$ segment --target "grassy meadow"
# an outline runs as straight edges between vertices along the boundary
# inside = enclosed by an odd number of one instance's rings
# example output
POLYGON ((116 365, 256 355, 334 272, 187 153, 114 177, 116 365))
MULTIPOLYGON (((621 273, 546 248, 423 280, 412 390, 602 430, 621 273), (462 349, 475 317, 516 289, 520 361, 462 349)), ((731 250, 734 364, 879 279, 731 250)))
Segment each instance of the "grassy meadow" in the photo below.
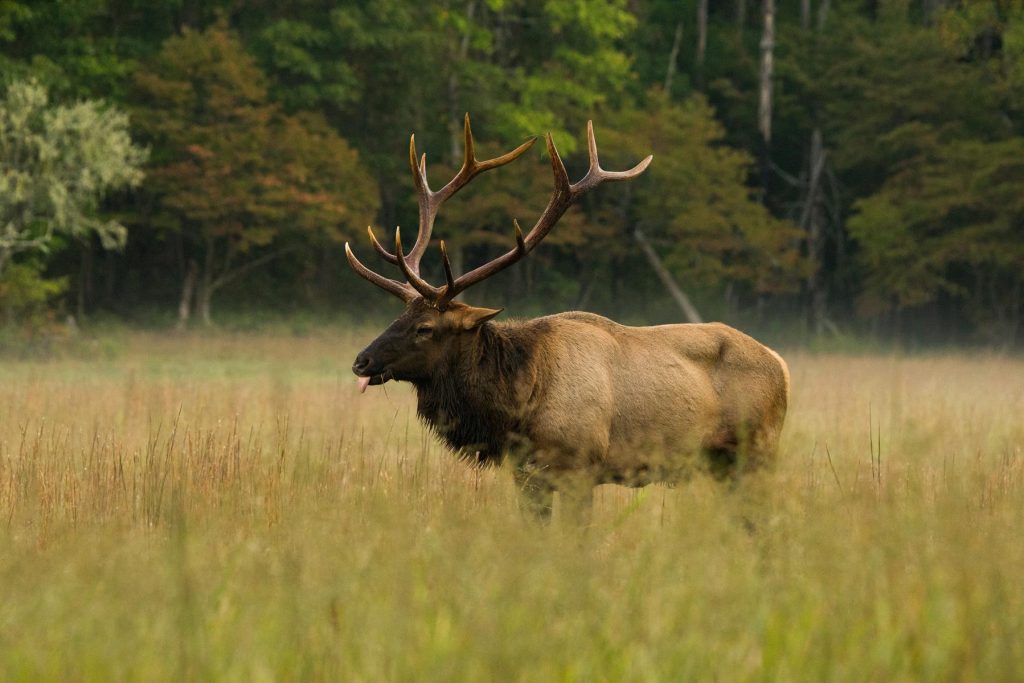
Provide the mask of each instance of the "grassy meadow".
POLYGON ((1024 674, 1024 359, 992 355, 850 356, 788 353, 794 392, 778 467, 759 487, 731 492, 703 478, 677 488, 599 489, 593 527, 583 536, 562 523, 541 527, 519 515, 510 471, 476 469, 447 454, 416 421, 412 389, 392 383, 359 396, 348 368, 357 348, 373 335, 369 330, 288 336, 130 334, 61 359, 0 362, 0 680, 292 680, 1013 681, 1024 674), (745 512, 760 520, 753 535, 740 522, 745 512))

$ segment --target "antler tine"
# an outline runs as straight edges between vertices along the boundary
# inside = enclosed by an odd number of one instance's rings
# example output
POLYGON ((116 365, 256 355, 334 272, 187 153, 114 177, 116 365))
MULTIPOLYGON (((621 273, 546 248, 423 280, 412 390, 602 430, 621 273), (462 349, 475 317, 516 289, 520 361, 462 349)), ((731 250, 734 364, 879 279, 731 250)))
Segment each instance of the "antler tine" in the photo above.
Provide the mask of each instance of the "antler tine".
POLYGON ((606 181, 628 180, 641 174, 653 160, 653 155, 650 155, 631 169, 626 171, 616 172, 606 171, 600 167, 598 152, 592 121, 588 119, 587 128, 589 166, 586 175, 578 182, 572 186, 572 190, 581 194, 606 181))
POLYGON ((464 158, 462 167, 453 179, 439 191, 435 193, 441 204, 456 193, 478 174, 510 163, 527 151, 536 142, 536 136, 532 137, 512 151, 495 158, 481 161, 475 158, 475 145, 471 128, 470 115, 466 113, 464 119, 464 158))
POLYGON ((403 301, 408 302, 416 298, 417 294, 410 286, 385 277, 378 274, 363 265, 355 256, 349 244, 346 241, 345 246, 346 257, 350 265, 359 275, 373 284, 402 299, 403 301))
POLYGON ((417 152, 415 142, 415 134, 410 135, 409 152, 409 159, 415 185, 417 189, 422 191, 424 188, 429 192, 426 181, 425 174, 425 158, 423 168, 417 162, 417 152))
POLYGON ((592 122, 588 121, 587 132, 588 138, 589 168, 584 177, 577 183, 571 184, 562 161, 558 153, 551 135, 547 134, 547 144, 554 180, 554 188, 546 208, 524 239, 518 222, 514 221, 516 232, 516 247, 493 260, 461 276, 450 286, 446 288, 441 306, 469 287, 497 273, 520 260, 542 241, 569 207, 584 194, 604 181, 626 180, 640 175, 651 163, 653 155, 649 156, 628 171, 612 172, 601 170, 592 122))
POLYGON ((475 143, 472 133, 469 113, 467 111, 464 116, 464 155, 463 168, 470 166, 475 163, 475 143))
POLYGON ((434 194, 430 189, 426 174, 426 153, 422 154, 417 161, 417 152, 415 144, 415 134, 410 136, 409 163, 418 197, 419 215, 420 215, 419 228, 416 240, 406 259, 409 267, 415 274, 419 274, 419 263, 430 239, 436 207, 432 205, 432 198, 434 194))
POLYGON ((464 120, 464 126, 465 148, 463 170, 460 170, 460 175, 465 171, 467 176, 464 182, 456 184, 455 179, 448 185, 452 186, 451 195, 456 192, 477 174, 505 165, 515 160, 532 147, 536 140, 536 136, 533 136, 511 151, 492 159, 480 161, 476 159, 469 114, 467 113, 464 120))
POLYGON ((372 226, 368 226, 367 231, 372 245, 379 255, 386 261, 394 265, 398 265, 398 260, 396 256, 387 251, 377 240, 373 231, 372 226))
POLYGON ((524 252, 526 251, 526 246, 524 237, 521 229, 517 219, 513 219, 514 226, 515 230, 515 238, 518 250, 524 252))
POLYGON ((440 240, 440 248, 446 281, 446 291, 451 290, 454 286, 454 278, 446 248, 445 240, 440 240))
POLYGON ((589 160, 591 169, 600 169, 596 140, 592 120, 588 120, 587 124, 588 152, 589 160))
POLYGON ((395 252, 397 263, 411 286, 426 300, 431 301, 437 300, 444 290, 433 287, 412 270, 404 255, 400 235, 400 228, 396 227, 395 240, 395 252))
POLYGON ((553 173, 555 188, 552 197, 552 202, 557 194, 571 195, 572 187, 567 172, 555 145, 552 135, 549 132, 546 137, 546 142, 553 173))

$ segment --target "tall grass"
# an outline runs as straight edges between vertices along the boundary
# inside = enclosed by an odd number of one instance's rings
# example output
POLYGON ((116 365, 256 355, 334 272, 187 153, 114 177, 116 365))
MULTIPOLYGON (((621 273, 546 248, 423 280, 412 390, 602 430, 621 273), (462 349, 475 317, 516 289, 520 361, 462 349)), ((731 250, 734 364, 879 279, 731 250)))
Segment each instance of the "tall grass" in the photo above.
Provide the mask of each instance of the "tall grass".
POLYGON ((808 680, 1018 680, 1024 667, 1024 421, 1024 361, 998 357, 849 357, 788 354, 795 390, 778 468, 754 496, 700 479, 679 488, 600 489, 593 528, 585 536, 559 523, 544 528, 520 517, 509 472, 469 467, 442 450, 415 420, 412 390, 392 383, 359 396, 347 369, 362 334, 297 338, 222 335, 179 339, 130 334, 115 352, 87 360, 0 363, 0 679, 105 680, 808 680), (742 515, 757 517, 756 533, 745 531, 742 515))

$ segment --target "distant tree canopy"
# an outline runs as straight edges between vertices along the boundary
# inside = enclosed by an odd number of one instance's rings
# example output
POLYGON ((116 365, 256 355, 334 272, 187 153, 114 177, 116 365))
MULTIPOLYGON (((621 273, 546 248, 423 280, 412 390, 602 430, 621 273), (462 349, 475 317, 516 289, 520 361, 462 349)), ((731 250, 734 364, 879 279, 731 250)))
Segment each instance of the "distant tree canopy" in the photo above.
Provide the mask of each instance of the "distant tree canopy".
MULTIPOLYGON (((186 28, 182 35, 169 38, 149 68, 136 74, 134 108, 139 131, 160 153, 154 157, 149 188, 154 200, 145 224, 174 233, 189 260, 198 264, 199 280, 196 296, 203 322, 210 323, 211 296, 221 287, 303 243, 319 240, 338 241, 373 220, 379 207, 376 184, 360 164, 358 155, 316 112, 285 116, 278 105, 269 100, 263 74, 232 32, 219 23, 200 33, 186 28)), ((188 318, 191 268, 186 271, 181 316, 188 318)))
MULTIPOLYGON (((408 135, 415 131, 435 185, 459 168, 462 114, 470 111, 481 154, 511 148, 527 137, 551 131, 573 177, 585 166, 584 124, 593 118, 606 167, 624 167, 654 152, 651 170, 631 187, 608 185, 566 215, 542 249, 474 294, 527 312, 582 306, 638 322, 680 319, 649 253, 703 314, 752 326, 820 333, 859 331, 912 339, 1018 345, 1024 310, 1024 207, 1019 199, 1024 124, 1024 4, 999 0, 879 0, 868 3, 791 0, 706 3, 695 0, 456 0, 444 4, 391 0, 304 0, 298 3, 182 2, 178 0, 18 0, 0 3, 0 63, 10 83, 32 80, 49 88, 51 107, 86 107, 98 97, 109 104, 95 115, 128 111, 134 146, 150 149, 145 181, 130 193, 110 185, 80 205, 87 222, 40 210, 31 230, 89 234, 89 239, 54 241, 47 255, 7 252, 6 261, 68 279, 67 295, 83 315, 102 310, 132 318, 210 320, 214 293, 219 310, 311 309, 366 314, 387 304, 347 272, 340 242, 355 239, 371 259, 362 235, 367 223, 392 230, 417 223, 407 158, 408 135), (125 249, 96 260, 92 242, 122 234, 103 225, 128 228, 125 249)), ((440 212, 436 234, 447 241, 456 268, 468 268, 510 247, 512 218, 526 226, 546 203, 551 180, 542 144, 516 164, 478 179, 440 212)), ((439 277, 437 254, 424 259, 425 273, 439 277)))
POLYGON ((721 290, 729 282, 753 295, 797 292, 808 267, 800 252, 800 233, 793 222, 774 217, 746 183, 754 168, 754 158, 746 151, 724 145, 725 131, 704 97, 697 93, 681 103, 671 103, 661 89, 652 91, 641 106, 618 110, 607 123, 614 131, 609 149, 621 158, 637 147, 654 153, 657 161, 650 169, 650 179, 636 188, 630 210, 637 225, 666 247, 667 262, 675 272, 686 273, 686 282, 701 289, 721 290))

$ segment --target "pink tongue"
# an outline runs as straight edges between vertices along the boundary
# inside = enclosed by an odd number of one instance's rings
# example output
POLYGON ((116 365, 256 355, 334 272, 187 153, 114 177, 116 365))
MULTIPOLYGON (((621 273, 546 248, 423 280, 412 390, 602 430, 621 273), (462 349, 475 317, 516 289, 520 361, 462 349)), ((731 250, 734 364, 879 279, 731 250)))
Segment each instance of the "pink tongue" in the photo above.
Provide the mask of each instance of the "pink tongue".
POLYGON ((360 393, 364 393, 371 380, 370 376, 361 376, 357 378, 357 383, 359 387, 360 393))

